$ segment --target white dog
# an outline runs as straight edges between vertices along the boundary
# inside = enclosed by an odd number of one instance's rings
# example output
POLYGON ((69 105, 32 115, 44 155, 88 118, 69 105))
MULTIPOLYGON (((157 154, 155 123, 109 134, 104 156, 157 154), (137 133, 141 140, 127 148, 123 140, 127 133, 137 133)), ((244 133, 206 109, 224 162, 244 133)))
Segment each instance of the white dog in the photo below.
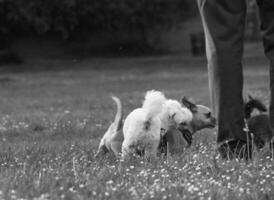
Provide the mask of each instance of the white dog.
POLYGON ((160 143, 161 131, 162 129, 164 135, 167 130, 172 126, 172 127, 189 123, 192 119, 192 113, 187 109, 183 109, 178 101, 172 100, 167 100, 161 92, 152 90, 147 92, 142 108, 135 109, 129 114, 125 120, 123 129, 124 137, 124 141, 122 145, 122 155, 124 158, 129 156, 131 154, 137 154, 142 155, 144 154, 146 158, 155 158, 157 155, 157 150, 160 143))
POLYGON ((119 156, 121 152, 121 149, 122 143, 124 139, 122 131, 122 124, 123 126, 122 117, 122 107, 120 99, 114 96, 112 98, 116 104, 117 106, 117 111, 114 122, 111 124, 101 140, 95 157, 97 158, 103 156, 107 153, 114 153, 115 156, 119 156))
POLYGON ((165 103, 166 99, 163 93, 156 91, 152 90, 147 92, 145 98, 142 108, 138 108, 134 110, 126 117, 123 128, 124 140, 122 146, 122 157, 125 158, 132 154, 139 154, 139 155, 144 153, 147 158, 155 158, 157 154, 157 150, 159 143, 160 139, 161 125, 161 121, 159 116, 162 111, 164 103, 165 103))

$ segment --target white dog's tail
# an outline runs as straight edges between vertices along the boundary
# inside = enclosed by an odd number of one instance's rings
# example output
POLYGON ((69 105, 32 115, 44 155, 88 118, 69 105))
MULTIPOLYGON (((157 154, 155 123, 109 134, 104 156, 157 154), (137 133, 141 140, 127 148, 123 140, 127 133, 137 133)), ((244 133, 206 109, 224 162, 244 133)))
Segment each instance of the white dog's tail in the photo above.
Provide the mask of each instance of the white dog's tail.
POLYGON ((119 98, 115 96, 112 96, 113 101, 116 103, 117 109, 116 116, 115 114, 114 124, 116 128, 114 129, 119 130, 122 128, 122 116, 123 118, 122 110, 122 106, 121 102, 119 98))
POLYGON ((162 110, 163 106, 164 102, 165 104, 166 99, 163 93, 159 91, 151 90, 146 93, 145 99, 143 103, 143 108, 146 112, 147 113, 146 120, 148 120, 160 114, 162 110))

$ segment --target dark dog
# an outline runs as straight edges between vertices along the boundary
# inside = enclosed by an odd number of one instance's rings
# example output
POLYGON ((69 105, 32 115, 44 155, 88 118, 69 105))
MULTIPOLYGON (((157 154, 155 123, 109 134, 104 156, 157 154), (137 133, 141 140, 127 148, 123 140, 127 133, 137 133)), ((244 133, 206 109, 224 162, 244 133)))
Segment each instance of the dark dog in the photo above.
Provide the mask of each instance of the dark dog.
POLYGON ((254 143, 256 147, 260 149, 261 148, 265 146, 265 144, 271 142, 273 139, 273 131, 270 124, 268 115, 261 112, 265 112, 267 111, 267 110, 266 106, 259 100, 254 98, 250 95, 249 94, 249 99, 244 105, 244 111, 248 128, 249 130, 250 135, 252 134, 254 138, 254 143), (252 113, 254 109, 256 109, 262 113, 254 116, 251 116, 252 113))

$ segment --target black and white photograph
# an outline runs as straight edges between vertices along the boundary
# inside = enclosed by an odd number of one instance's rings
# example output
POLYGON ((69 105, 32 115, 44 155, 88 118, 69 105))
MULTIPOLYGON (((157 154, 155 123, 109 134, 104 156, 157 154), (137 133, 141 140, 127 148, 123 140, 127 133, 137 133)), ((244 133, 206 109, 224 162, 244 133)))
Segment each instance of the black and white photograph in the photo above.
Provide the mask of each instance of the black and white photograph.
POLYGON ((0 200, 227 200, 274 200, 274 0, 0 0, 0 200))

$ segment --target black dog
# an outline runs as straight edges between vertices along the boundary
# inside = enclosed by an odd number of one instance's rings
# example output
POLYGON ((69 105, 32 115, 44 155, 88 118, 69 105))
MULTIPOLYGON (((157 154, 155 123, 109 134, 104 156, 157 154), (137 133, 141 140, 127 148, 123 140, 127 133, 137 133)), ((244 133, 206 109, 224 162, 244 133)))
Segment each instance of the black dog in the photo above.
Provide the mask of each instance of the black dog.
POLYGON ((251 114, 255 108, 261 112, 267 112, 267 109, 265 105, 259 100, 249 95, 249 99, 244 105, 244 111, 245 117, 249 131, 250 135, 253 134, 254 138, 254 143, 257 148, 260 149, 266 145, 264 144, 271 142, 273 138, 273 131, 270 124, 269 120, 269 116, 267 114, 263 113, 253 116, 251 116, 251 114))

